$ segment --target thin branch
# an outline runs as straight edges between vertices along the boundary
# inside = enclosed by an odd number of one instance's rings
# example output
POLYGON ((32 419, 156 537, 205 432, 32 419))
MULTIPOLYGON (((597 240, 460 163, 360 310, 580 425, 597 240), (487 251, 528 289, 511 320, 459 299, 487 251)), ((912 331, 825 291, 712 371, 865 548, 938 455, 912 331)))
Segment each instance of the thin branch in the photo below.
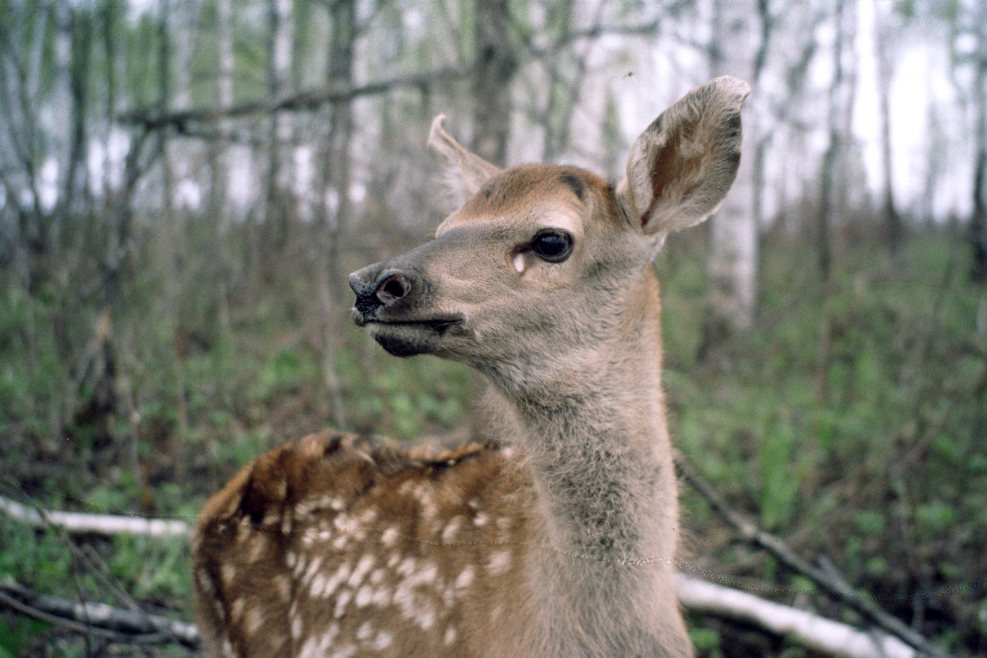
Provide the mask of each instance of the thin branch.
POLYGON ((916 650, 895 637, 881 633, 871 633, 788 606, 763 599, 745 592, 678 574, 676 580, 680 602, 691 611, 707 613, 748 622, 782 636, 791 638, 810 649, 845 658, 914 658, 917 654, 916 650))
POLYGON ((186 536, 191 532, 187 523, 176 520, 150 519, 134 517, 54 511, 39 511, 0 495, 0 510, 12 518, 35 528, 54 526, 75 534, 94 534, 107 535, 126 534, 157 537, 186 536))
POLYGON ((76 632, 97 635, 119 642, 134 643, 157 643, 175 641, 190 649, 198 649, 200 642, 200 635, 196 626, 158 616, 118 609, 104 604, 91 602, 77 603, 68 600, 34 593, 22 586, 7 582, 0 582, 0 604, 31 617, 67 628, 76 632))
POLYGON ((823 592, 838 599, 866 617, 883 629, 924 653, 937 658, 946 658, 945 654, 929 640, 851 588, 846 581, 812 565, 775 536, 758 528, 755 524, 730 508, 713 488, 683 455, 676 455, 675 462, 683 477, 745 541, 763 548, 788 567, 814 581, 823 588, 823 592))
POLYGON ((258 114, 269 114, 280 111, 314 110, 331 103, 351 100, 358 97, 385 93, 397 88, 408 87, 422 87, 438 81, 461 79, 471 73, 470 68, 445 68, 430 72, 397 77, 353 87, 325 90, 311 90, 280 98, 245 103, 226 108, 204 108, 165 113, 150 109, 128 112, 119 117, 120 122, 144 125, 149 131, 172 126, 181 133, 189 123, 210 122, 258 114))

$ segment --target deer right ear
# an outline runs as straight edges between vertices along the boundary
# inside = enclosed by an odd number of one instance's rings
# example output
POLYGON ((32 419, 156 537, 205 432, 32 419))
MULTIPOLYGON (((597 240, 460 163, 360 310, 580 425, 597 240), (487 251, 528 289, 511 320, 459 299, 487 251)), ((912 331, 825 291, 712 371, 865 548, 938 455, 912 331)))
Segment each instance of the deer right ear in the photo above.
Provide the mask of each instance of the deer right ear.
POLYGON ((501 172, 499 168, 467 150, 445 131, 443 125, 446 117, 438 114, 433 121, 428 141, 429 147, 440 156, 443 164, 443 178, 457 205, 461 205, 470 197, 477 192, 488 179, 501 172))
POLYGON ((739 167, 741 144, 740 110, 751 89, 744 81, 724 75, 693 90, 661 114, 633 144, 628 158, 626 179, 617 187, 618 199, 631 221, 647 235, 663 235, 698 223, 714 212, 729 191, 739 167))

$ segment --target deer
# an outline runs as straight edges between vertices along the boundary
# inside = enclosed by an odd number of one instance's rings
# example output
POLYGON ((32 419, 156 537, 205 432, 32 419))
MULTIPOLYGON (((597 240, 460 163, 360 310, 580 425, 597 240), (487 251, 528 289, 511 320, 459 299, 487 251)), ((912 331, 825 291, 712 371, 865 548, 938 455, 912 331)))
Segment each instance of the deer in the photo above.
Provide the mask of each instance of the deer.
POLYGON ((437 226, 435 238, 402 255, 363 268, 348 277, 355 296, 353 318, 392 356, 430 354, 470 365, 489 385, 483 401, 482 432, 461 447, 410 447, 376 436, 324 431, 274 449, 247 466, 205 504, 192 541, 196 611, 208 656, 331 658, 358 656, 555 657, 681 657, 694 655, 674 586, 675 559, 679 537, 678 493, 661 379, 660 291, 653 263, 668 234, 700 223, 716 210, 736 178, 741 152, 741 107, 751 88, 736 78, 720 77, 692 90, 662 113, 631 145, 624 180, 616 186, 581 168, 552 164, 524 164, 502 170, 461 146, 446 132, 441 114, 432 124, 428 145, 439 155, 446 181, 466 202, 437 226))

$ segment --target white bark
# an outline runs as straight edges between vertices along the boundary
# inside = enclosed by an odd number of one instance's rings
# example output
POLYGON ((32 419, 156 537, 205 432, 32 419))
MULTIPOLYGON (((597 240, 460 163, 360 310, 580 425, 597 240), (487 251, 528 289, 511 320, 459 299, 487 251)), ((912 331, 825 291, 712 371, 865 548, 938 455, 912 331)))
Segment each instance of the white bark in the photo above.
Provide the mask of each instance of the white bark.
MULTIPOLYGON (((227 197, 230 184, 230 160, 229 147, 232 130, 232 125, 230 119, 222 118, 217 124, 218 135, 211 158, 212 175, 211 184, 211 205, 220 236, 224 233, 228 223, 227 197)), ((232 0, 217 0, 216 8, 217 16, 217 47, 218 51, 217 97, 218 107, 225 112, 233 105, 233 90, 234 58, 232 34, 232 0)))
POLYGON ((42 512, 7 498, 0 497, 0 510, 13 519, 37 528, 42 528, 52 526, 61 528, 70 533, 107 535, 126 534, 157 537, 184 536, 190 533, 189 525, 181 521, 109 515, 78 513, 59 511, 46 511, 42 512))
MULTIPOLYGON (((753 111, 746 107, 743 116, 745 135, 740 168, 732 188, 722 206, 710 220, 711 243, 708 270, 710 282, 710 323, 714 333, 743 331, 751 326, 755 312, 757 280, 758 240, 754 206, 754 163, 753 142, 750 138, 753 126, 753 111)), ((714 76, 732 75, 746 81, 752 80, 755 51, 759 40, 758 10, 755 0, 715 0, 712 39, 710 49, 711 71, 714 76)), ((759 90, 754 88, 749 106, 757 105, 759 90)))
POLYGON ((676 578, 680 601, 687 609, 698 612, 706 612, 748 622, 775 634, 788 637, 813 650, 845 658, 914 658, 918 652, 898 639, 880 632, 865 632, 848 625, 830 620, 805 611, 763 599, 748 593, 679 574, 676 578))
MULTIPOLYGON (((287 93, 291 69, 292 39, 292 0, 270 0, 269 13, 270 28, 269 63, 268 79, 270 96, 277 99, 287 93)), ((273 114, 271 127, 270 184, 275 195, 280 195, 290 189, 290 146, 292 133, 289 114, 278 112, 273 114)))

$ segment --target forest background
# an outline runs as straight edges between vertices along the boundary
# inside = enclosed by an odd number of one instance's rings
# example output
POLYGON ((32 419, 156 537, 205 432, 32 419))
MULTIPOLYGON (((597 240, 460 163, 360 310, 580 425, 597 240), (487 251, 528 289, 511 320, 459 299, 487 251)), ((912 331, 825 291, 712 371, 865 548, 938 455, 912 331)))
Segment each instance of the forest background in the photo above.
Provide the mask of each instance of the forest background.
MULTIPOLYGON (((492 0, 0 0, 0 496, 42 508, 192 520, 203 501, 240 467, 269 447, 328 426, 415 440, 450 441, 471 435, 471 406, 482 383, 458 366, 424 356, 402 361, 386 355, 349 321, 346 273, 423 242, 449 209, 424 146, 431 118, 443 112, 458 139, 497 164, 544 161, 581 165, 618 181, 630 142, 669 103, 714 75, 733 74, 750 82, 741 173, 725 206, 704 226, 672 237, 655 263, 663 286, 667 391, 676 446, 731 506, 813 562, 824 565, 945 651, 967 657, 987 649, 987 0, 492 0)), ((0 513, 0 581, 68 599, 105 601, 191 622, 188 548, 182 539, 86 536, 33 528, 0 513)), ((696 491, 683 487, 689 566, 777 601, 863 626, 863 619, 770 554, 742 541, 696 491)), ((184 653, 185 648, 87 636, 0 606, 0 656, 184 653)), ((729 619, 693 613, 691 631, 701 656, 814 656, 799 643, 729 619)))

